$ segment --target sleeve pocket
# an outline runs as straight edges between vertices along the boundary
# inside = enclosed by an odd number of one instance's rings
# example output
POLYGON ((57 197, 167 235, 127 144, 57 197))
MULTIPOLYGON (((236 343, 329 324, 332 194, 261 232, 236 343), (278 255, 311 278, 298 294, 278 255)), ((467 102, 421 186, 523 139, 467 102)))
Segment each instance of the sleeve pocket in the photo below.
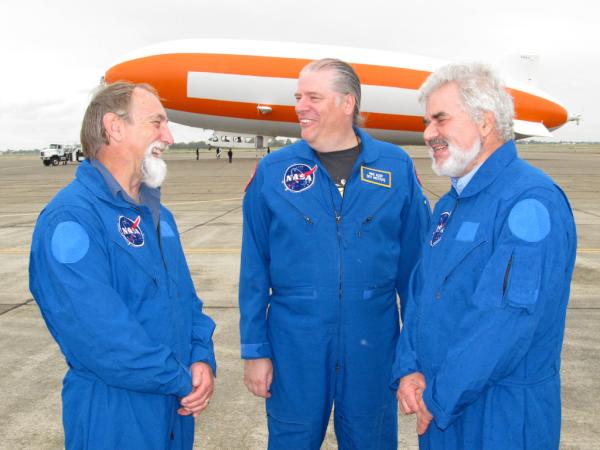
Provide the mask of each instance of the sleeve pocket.
POLYGON ((509 306, 526 309, 530 314, 535 308, 539 294, 541 275, 541 256, 538 248, 534 247, 516 247, 513 252, 512 263, 506 293, 506 300, 509 306))

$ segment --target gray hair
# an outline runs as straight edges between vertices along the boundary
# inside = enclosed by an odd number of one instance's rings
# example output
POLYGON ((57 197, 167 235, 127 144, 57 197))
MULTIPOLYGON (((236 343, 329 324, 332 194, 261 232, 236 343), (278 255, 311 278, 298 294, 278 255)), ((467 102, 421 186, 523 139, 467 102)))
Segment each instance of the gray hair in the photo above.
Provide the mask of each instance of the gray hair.
POLYGON ((338 59, 330 58, 324 58, 310 63, 303 68, 300 73, 321 71, 322 70, 331 70, 335 72, 335 76, 333 82, 333 89, 342 94, 348 94, 354 97, 355 101, 355 105, 353 115, 353 125, 358 126, 362 126, 363 120, 360 114, 361 94, 361 85, 358 77, 351 65, 338 59))
POLYGON ((131 119, 129 115, 132 93, 137 88, 147 90, 158 97, 158 93, 151 85, 144 83, 133 83, 120 81, 105 86, 101 86, 95 93, 85 112, 80 133, 80 138, 84 155, 90 161, 94 160, 102 145, 109 145, 109 137, 103 123, 103 118, 106 113, 114 113, 131 124, 131 119))
POLYGON ((467 64, 449 64, 438 69, 431 74, 420 88, 419 101, 424 104, 432 93, 446 84, 453 83, 457 85, 462 104, 465 110, 475 122, 481 122, 484 112, 489 111, 494 114, 496 130, 501 139, 505 142, 514 138, 513 124, 514 112, 513 100, 506 90, 504 84, 495 72, 489 67, 480 63, 469 63, 467 64))

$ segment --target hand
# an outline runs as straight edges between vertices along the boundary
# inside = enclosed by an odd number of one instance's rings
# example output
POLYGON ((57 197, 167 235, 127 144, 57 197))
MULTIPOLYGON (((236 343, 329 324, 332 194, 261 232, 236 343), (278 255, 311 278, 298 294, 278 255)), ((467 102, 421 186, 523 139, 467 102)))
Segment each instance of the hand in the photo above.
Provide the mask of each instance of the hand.
POLYGON ((421 407, 422 399, 422 394, 425 389, 426 385, 424 377, 420 372, 414 372, 401 378, 397 393, 397 398, 402 413, 406 415, 416 413, 421 407))
POLYGON ((432 421, 433 417, 427 408, 426 404, 422 400, 420 397, 420 409, 416 412, 417 420, 417 435, 423 435, 427 430, 429 425, 432 421))
POLYGON ((267 358, 261 358, 257 359, 253 359, 245 360, 244 365, 244 384, 250 392, 257 396, 265 398, 269 398, 271 394, 269 391, 271 386, 273 375, 273 368, 271 359, 267 358))
POLYGON ((181 407, 177 410, 178 414, 184 416, 193 415, 195 419, 202 411, 208 407, 211 398, 214 390, 214 378, 212 368, 207 364, 203 362, 198 362, 191 365, 192 385, 192 392, 180 400, 181 407))

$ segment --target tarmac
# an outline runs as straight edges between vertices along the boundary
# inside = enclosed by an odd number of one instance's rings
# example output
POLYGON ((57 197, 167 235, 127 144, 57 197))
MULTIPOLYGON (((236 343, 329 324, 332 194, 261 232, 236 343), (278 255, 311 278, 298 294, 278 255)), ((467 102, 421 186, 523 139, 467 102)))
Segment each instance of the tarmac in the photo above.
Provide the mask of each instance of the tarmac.
MULTIPOLYGON (((239 357, 239 345, 237 293, 242 222, 241 205, 244 189, 260 156, 255 151, 235 152, 232 164, 204 150, 196 162, 195 152, 172 151, 165 156, 170 172, 163 188, 163 202, 175 215, 195 285, 206 312, 218 323, 214 338, 219 368, 215 393, 210 406, 197 420, 195 449, 250 450, 266 448, 267 432, 263 401, 247 392, 242 381, 242 363, 239 357)), ((36 156, 0 156, 0 354, 0 449, 63 449, 60 393, 66 365, 60 351, 48 332, 28 289, 28 262, 31 237, 37 215, 52 196, 72 179, 77 164, 45 168, 36 156)), ((600 292, 600 146, 531 145, 518 145, 522 156, 551 175, 569 197, 577 221, 579 245, 568 313, 561 368, 563 408, 561 449, 597 450, 600 446, 600 292)), ((409 147, 427 195, 433 204, 449 188, 448 180, 434 176, 424 147, 409 147)), ((417 449, 414 417, 399 416, 399 450, 417 449)), ((323 449, 337 449, 331 425, 323 449)))

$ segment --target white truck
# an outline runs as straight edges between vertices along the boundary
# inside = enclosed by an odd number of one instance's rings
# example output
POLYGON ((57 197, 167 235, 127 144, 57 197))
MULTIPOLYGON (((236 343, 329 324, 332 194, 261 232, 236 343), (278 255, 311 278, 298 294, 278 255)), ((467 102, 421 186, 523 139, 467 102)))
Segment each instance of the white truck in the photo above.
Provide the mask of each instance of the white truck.
POLYGON ((77 144, 51 144, 46 148, 42 149, 40 153, 40 157, 44 166, 48 166, 52 165, 56 166, 62 163, 65 165, 69 162, 80 162, 83 158, 83 154, 81 146, 77 144))

